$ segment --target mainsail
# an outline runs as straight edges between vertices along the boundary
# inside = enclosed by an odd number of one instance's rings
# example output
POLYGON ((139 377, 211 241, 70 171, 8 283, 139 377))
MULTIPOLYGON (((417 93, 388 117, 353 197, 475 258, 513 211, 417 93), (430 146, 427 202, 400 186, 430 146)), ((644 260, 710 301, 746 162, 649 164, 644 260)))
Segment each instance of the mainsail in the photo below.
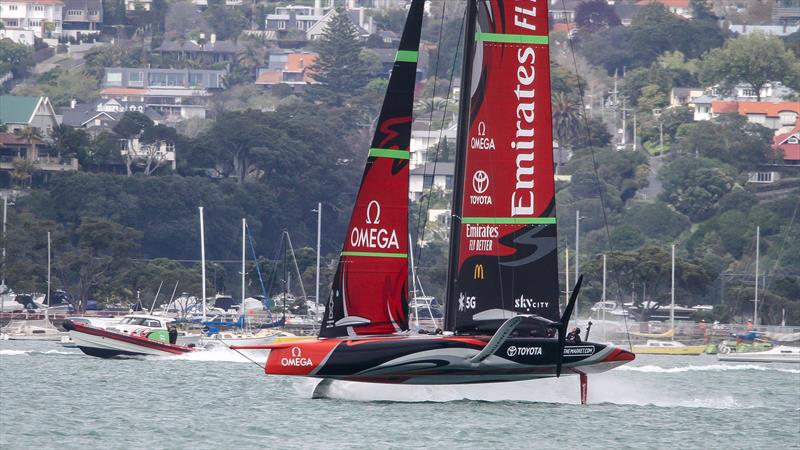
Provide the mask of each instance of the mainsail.
POLYGON ((519 314, 537 315, 552 320, 559 320, 556 222, 553 171, 551 109, 549 68, 547 0, 476 0, 468 5, 468 44, 466 48, 463 89, 470 102, 461 109, 461 126, 464 131, 460 138, 456 166, 448 292, 446 307, 446 329, 461 334, 492 332, 506 319, 519 314))
POLYGON ((413 0, 411 5, 371 146, 367 162, 345 239, 320 332, 320 337, 332 337, 352 335, 388 334, 408 328, 408 222, 409 156, 413 106, 419 43, 423 16, 424 0, 413 0))

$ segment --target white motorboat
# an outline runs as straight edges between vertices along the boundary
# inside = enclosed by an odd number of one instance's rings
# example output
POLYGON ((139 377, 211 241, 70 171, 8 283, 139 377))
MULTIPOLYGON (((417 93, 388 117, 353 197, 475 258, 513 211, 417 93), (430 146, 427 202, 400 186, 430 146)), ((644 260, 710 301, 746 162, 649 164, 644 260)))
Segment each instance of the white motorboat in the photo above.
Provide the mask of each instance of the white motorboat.
POLYGON ((60 331, 47 319, 38 319, 36 320, 13 320, 6 326, 0 329, 0 340, 30 340, 53 341, 59 341, 64 334, 60 331))
POLYGON ((728 347, 723 347, 717 356, 719 361, 734 362, 763 362, 767 363, 771 362, 780 363, 800 363, 800 347, 781 346, 777 346, 769 350, 754 352, 731 352, 728 347))
POLYGON ((105 358, 132 355, 151 355, 166 356, 186 353, 198 349, 193 345, 180 345, 168 332, 167 327, 174 319, 144 314, 130 314, 123 317, 119 323, 105 328, 96 327, 68 319, 64 321, 64 326, 77 347, 85 354, 105 358))

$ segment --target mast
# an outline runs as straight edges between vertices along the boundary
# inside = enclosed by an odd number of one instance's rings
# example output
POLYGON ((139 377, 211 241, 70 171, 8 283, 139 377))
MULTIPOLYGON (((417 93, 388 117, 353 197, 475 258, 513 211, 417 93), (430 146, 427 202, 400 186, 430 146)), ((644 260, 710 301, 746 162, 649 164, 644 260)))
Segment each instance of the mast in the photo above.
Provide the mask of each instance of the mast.
POLYGON ((315 329, 317 324, 319 309, 320 272, 320 260, 321 238, 322 209, 322 204, 318 201, 317 214, 317 234, 316 253, 315 292, 315 329))
POLYGON ((459 257, 462 210, 461 198, 464 191, 465 165, 466 161, 465 155, 468 142, 468 136, 470 120, 470 106, 473 65, 472 54, 476 28, 477 6, 476 0, 467 0, 465 22, 465 31, 463 37, 463 59, 462 64, 457 141, 454 162, 454 182, 451 206, 451 217, 450 238, 448 260, 449 265, 447 275, 444 330, 451 331, 455 328, 455 317, 450 312, 450 306, 456 303, 455 283, 458 275, 459 257))
POLYGON ((570 295, 570 280, 569 275, 570 271, 569 262, 569 249, 568 245, 565 249, 565 308, 568 303, 570 295))
POLYGON ((416 274, 414 256, 413 247, 414 249, 414 244, 412 240, 411 234, 409 232, 409 253, 411 270, 412 286, 412 290, 411 303, 414 308, 415 321, 415 325, 419 328, 419 306, 417 303, 417 291, 416 274))
MULTIPOLYGON (((580 248, 580 222, 582 218, 580 216, 580 211, 576 209, 575 226, 575 246, 576 244, 575 253, 575 280, 579 279, 580 273, 580 266, 579 262, 580 248)), ((574 309, 574 317, 577 319, 579 315, 578 310, 579 305, 579 301, 576 301, 574 309)))
POLYGON ((241 307, 240 311, 242 316, 242 323, 241 328, 244 329, 245 327, 245 302, 246 276, 245 278, 246 270, 246 219, 242 217, 242 245, 241 249, 242 263, 241 272, 242 270, 241 279, 241 307))
POLYGON ((603 341, 607 343, 606 329, 607 331, 607 324, 605 319, 606 305, 606 280, 607 276, 606 261, 607 258, 605 254, 603 254, 603 265, 602 288, 602 306, 601 310, 603 326, 603 341))
POLYGON ((287 301, 288 279, 287 256, 287 247, 285 243, 285 239, 287 236, 286 230, 284 230, 282 243, 283 259, 283 310, 282 315, 285 327, 287 301))
POLYGON ((760 226, 757 226, 756 252, 755 275, 755 283, 754 304, 753 327, 756 328, 758 323, 758 298, 759 276, 759 270, 760 248, 760 226))
POLYGON ((205 322, 207 318, 206 315, 206 275, 205 252, 205 242, 204 223, 204 219, 203 206, 199 207, 200 227, 201 255, 201 263, 202 285, 202 320, 205 322))
POLYGON ((675 310, 674 312, 675 304, 675 244, 671 244, 671 303, 670 320, 670 324, 672 332, 672 340, 674 340, 675 332, 675 310))
POLYGON ((51 305, 51 296, 50 298, 51 292, 51 232, 48 231, 47 234, 47 297, 47 301, 48 309, 51 305))

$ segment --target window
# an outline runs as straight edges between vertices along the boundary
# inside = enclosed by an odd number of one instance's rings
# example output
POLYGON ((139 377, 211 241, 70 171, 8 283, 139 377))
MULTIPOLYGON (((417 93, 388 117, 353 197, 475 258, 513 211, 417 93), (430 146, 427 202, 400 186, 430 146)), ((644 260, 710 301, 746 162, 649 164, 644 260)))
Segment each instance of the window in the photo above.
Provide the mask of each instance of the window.
POLYGON ((143 87, 144 81, 143 72, 139 71, 133 71, 129 73, 129 86, 143 87))
POLYGON ((148 76, 148 82, 149 86, 159 86, 163 87, 168 86, 179 86, 183 84, 183 77, 179 74, 155 73, 150 73, 148 76))
POLYGON ((747 97, 756 97, 756 90, 752 88, 744 88, 742 92, 742 96, 747 97))
POLYGON ((109 86, 121 86, 122 84, 122 74, 118 72, 108 72, 106 75, 106 85, 109 86))
POLYGON ((99 10, 89 10, 88 13, 89 16, 99 16, 99 10))
POLYGON ((18 5, 10 5, 8 6, 9 10, 10 11, 16 11, 18 9, 18 5))
POLYGON ((189 86, 193 87, 198 86, 203 86, 203 74, 201 73, 189 73, 188 78, 188 82, 189 86))
POLYGON ((28 26, 33 27, 40 27, 42 23, 42 20, 40 19, 29 19, 28 22, 28 26))
POLYGON ((67 10, 67 16, 80 16, 82 15, 82 11, 80 10, 67 10))
POLYGON ((424 175, 423 178, 423 187, 424 189, 428 189, 432 187, 434 179, 433 175, 424 175))
POLYGON ((789 138, 787 142, 789 144, 799 144, 800 142, 800 138, 797 137, 797 136, 793 136, 789 138))
POLYGON ((16 19, 4 19, 5 26, 10 27, 17 27, 18 25, 18 20, 16 19))
POLYGON ((40 12, 46 11, 44 5, 33 5, 33 11, 40 12))

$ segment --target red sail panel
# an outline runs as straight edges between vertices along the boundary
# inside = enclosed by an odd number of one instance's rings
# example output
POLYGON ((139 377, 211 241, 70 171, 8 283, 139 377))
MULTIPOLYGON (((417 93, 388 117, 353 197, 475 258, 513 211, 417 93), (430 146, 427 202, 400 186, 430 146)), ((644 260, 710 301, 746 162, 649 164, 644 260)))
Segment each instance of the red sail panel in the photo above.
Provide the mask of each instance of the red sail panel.
POLYGON ((320 337, 356 335, 390 334, 408 328, 408 207, 410 139, 419 42, 423 13, 424 0, 414 0, 411 6, 369 153, 368 159, 354 207, 320 331, 320 337))
POLYGON ((551 109, 550 94, 547 8, 547 0, 480 0, 478 10, 469 129, 465 149, 460 149, 465 157, 461 223, 458 250, 458 273, 448 303, 448 313, 454 315, 453 328, 459 332, 472 332, 496 329, 501 321, 516 314, 535 314, 555 320, 559 318, 551 109))

